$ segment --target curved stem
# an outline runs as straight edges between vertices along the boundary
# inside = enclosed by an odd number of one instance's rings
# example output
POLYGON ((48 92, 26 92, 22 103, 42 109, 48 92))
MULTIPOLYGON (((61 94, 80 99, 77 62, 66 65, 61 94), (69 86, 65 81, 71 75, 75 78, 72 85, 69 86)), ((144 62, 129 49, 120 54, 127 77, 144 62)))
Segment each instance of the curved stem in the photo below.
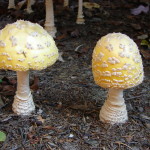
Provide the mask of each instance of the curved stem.
POLYGON ((54 36, 55 38, 56 30, 54 22, 54 13, 53 4, 53 0, 47 0, 45 1, 46 9, 46 15, 45 24, 45 28, 53 38, 54 36))
POLYGON ((35 108, 32 97, 29 84, 29 71, 18 71, 17 74, 17 90, 16 94, 14 98, 13 107, 13 111, 19 115, 28 115, 33 111, 34 111, 35 108))
POLYGON ((84 24, 84 20, 83 11, 83 0, 78 0, 78 13, 76 23, 79 24, 84 24))
POLYGON ((100 112, 100 120, 103 122, 112 124, 119 123, 123 123, 128 119, 126 107, 123 96, 123 90, 121 89, 116 89, 110 88, 112 89, 109 89, 108 93, 108 97, 103 106, 102 107, 101 111, 100 112))

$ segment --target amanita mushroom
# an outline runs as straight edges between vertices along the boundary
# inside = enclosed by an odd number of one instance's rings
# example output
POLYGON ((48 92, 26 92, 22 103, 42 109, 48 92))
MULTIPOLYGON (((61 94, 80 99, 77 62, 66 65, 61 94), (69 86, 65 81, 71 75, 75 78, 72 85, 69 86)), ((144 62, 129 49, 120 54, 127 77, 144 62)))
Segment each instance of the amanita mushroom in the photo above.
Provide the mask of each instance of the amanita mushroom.
POLYGON ((32 23, 28 21, 18 20, 20 21, 14 22, 16 23, 6 25, 5 28, 0 31, 0 68, 3 69, 7 69, 17 71, 17 90, 16 94, 14 98, 13 107, 13 111, 19 115, 27 115, 34 111, 35 107, 33 101, 32 96, 29 85, 29 71, 30 69, 37 70, 41 70, 46 68, 54 64, 58 58, 58 50, 53 39, 40 25, 32 23))
POLYGON ((101 109, 100 112, 100 120, 103 122, 112 124, 119 123, 125 123, 128 118, 127 111, 123 96, 123 90, 126 89, 131 88, 139 84, 143 81, 143 68, 141 56, 140 56, 138 48, 135 42, 130 38, 127 35, 119 33, 111 33, 107 35, 102 37, 97 43, 95 47, 93 52, 92 67, 93 74, 95 82, 100 86, 104 88, 109 88, 108 95, 108 97, 101 109))

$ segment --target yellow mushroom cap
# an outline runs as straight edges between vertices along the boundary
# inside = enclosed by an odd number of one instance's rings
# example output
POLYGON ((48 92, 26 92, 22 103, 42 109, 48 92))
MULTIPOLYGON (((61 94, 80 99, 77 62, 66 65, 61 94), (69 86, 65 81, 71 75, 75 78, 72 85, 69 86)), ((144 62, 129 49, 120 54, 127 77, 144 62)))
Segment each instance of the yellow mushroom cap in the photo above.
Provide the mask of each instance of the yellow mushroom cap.
POLYGON ((58 58, 58 50, 52 37, 48 34, 46 30, 45 30, 38 24, 32 23, 28 21, 18 20, 17 22, 10 24, 6 25, 0 32, 0 68, 3 69, 8 69, 16 71, 26 71, 30 69, 37 70, 41 70, 55 63, 58 58))
POLYGON ((125 89, 133 87, 139 84, 143 81, 143 68, 141 56, 139 53, 138 47, 134 41, 126 35, 121 33, 110 33, 105 36, 102 37, 97 43, 94 49, 92 59, 92 70, 95 82, 100 86, 104 88, 118 88, 125 89))

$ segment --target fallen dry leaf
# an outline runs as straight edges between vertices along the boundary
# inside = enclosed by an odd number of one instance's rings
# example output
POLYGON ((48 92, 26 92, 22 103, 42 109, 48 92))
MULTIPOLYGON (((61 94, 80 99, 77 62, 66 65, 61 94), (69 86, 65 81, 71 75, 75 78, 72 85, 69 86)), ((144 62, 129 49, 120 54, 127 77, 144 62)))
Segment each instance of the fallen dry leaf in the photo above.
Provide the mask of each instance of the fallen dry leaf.
POLYGON ((149 58, 150 60, 150 51, 149 50, 145 50, 144 49, 140 50, 141 53, 144 58, 148 60, 149 58))
POLYGON ((33 91, 37 91, 39 88, 39 84, 38 86, 39 82, 39 78, 36 76, 34 76, 34 82, 30 87, 33 91))
POLYGON ((44 119, 39 115, 38 117, 37 115, 37 120, 41 122, 42 123, 46 122, 45 121, 45 119, 44 119))

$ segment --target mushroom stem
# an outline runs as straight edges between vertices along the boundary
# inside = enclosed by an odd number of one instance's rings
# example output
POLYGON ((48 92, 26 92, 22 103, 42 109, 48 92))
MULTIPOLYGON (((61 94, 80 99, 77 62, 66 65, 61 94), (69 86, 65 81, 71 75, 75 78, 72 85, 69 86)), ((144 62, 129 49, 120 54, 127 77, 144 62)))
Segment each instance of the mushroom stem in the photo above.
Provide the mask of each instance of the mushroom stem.
POLYGON ((118 123, 122 123, 126 122, 127 118, 128 119, 126 107, 123 96, 123 91, 122 89, 118 89, 110 88, 108 92, 108 97, 103 106, 102 107, 101 111, 100 112, 100 120, 103 122, 113 124, 118 123))
POLYGON ((14 8, 15 10, 16 6, 15 8, 15 4, 14 0, 9 0, 8 10, 9 9, 14 8))
POLYGON ((68 7, 69 5, 69 0, 64 0, 64 7, 68 7))
POLYGON ((83 0, 78 0, 78 13, 76 23, 79 24, 84 24, 84 20, 83 11, 83 0))
POLYGON ((27 3, 26 13, 27 12, 29 14, 33 12, 32 7, 32 6, 35 2, 35 0, 28 0, 27 3))
POLYGON ((56 32, 57 32, 55 27, 54 20, 54 13, 53 4, 53 0, 47 0, 45 1, 46 9, 46 15, 45 24, 45 28, 49 34, 53 37, 55 37, 56 32))
POLYGON ((32 96, 29 85, 29 71, 18 71, 17 74, 17 90, 16 94, 14 98, 13 106, 12 106, 13 111, 19 115, 29 115, 33 110, 34 112, 35 108, 32 96))

